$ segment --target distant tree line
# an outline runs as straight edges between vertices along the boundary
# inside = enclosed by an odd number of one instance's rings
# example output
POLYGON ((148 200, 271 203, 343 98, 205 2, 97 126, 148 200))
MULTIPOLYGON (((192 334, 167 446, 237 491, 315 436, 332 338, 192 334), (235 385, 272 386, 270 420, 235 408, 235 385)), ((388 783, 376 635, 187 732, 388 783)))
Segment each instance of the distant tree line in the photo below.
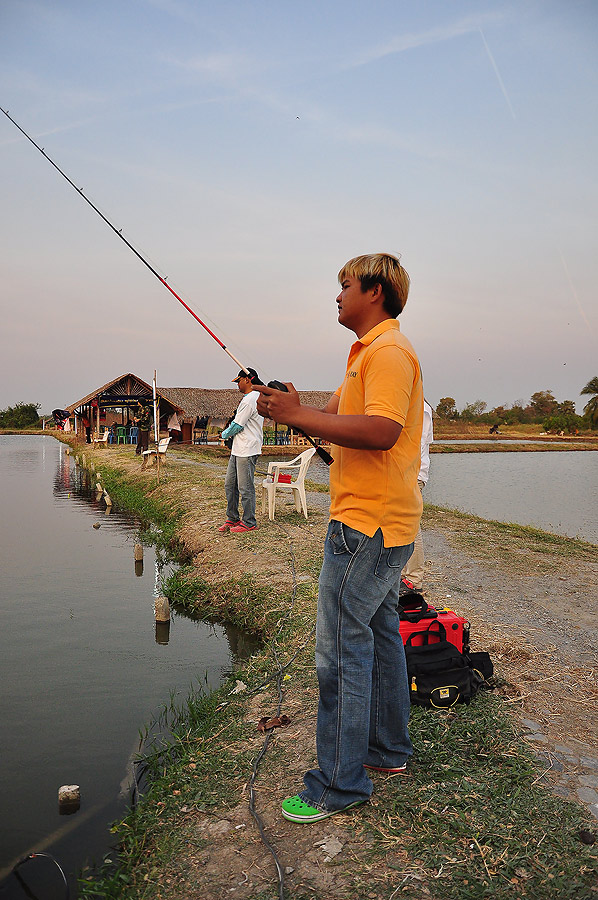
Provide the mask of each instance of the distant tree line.
POLYGON ((13 407, 10 406, 3 410, 0 410, 0 428, 14 428, 18 429, 31 427, 39 424, 39 411, 41 404, 19 402, 13 407))
POLYGON ((508 406, 501 405, 487 411, 487 404, 481 399, 466 404, 460 412, 456 406, 454 398, 448 397, 440 399, 435 411, 438 418, 448 421, 485 424, 492 426, 526 424, 541 424, 546 431, 571 433, 598 427, 598 375, 581 390, 580 395, 590 395, 590 399, 585 405, 583 415, 577 415, 574 401, 568 400, 559 403, 549 389, 533 393, 527 405, 520 401, 508 406))

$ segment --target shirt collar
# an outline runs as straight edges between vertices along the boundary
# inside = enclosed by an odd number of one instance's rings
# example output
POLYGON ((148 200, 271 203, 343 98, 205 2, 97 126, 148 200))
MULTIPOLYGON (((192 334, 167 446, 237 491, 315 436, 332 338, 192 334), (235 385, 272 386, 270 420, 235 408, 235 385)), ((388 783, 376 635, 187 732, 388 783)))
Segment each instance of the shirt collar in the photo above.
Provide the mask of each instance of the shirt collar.
POLYGON ((395 329, 400 331, 400 326, 398 321, 393 318, 388 318, 379 323, 354 343, 354 347, 359 344, 366 346, 370 344, 379 336, 385 332, 395 329))

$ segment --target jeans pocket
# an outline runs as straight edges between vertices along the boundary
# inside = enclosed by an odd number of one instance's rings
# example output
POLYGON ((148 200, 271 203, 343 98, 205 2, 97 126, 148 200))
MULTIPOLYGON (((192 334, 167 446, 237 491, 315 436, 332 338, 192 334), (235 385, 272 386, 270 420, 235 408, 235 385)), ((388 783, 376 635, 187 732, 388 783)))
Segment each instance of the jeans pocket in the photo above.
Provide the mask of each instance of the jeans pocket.
POLYGON ((385 579, 399 575, 408 560, 410 555, 409 548, 413 549, 413 544, 409 545, 386 548, 382 547, 375 570, 375 575, 380 578, 385 579))
POLYGON ((337 555, 345 553, 354 554, 365 536, 360 532, 338 521, 334 521, 331 526, 329 540, 333 553, 337 555))

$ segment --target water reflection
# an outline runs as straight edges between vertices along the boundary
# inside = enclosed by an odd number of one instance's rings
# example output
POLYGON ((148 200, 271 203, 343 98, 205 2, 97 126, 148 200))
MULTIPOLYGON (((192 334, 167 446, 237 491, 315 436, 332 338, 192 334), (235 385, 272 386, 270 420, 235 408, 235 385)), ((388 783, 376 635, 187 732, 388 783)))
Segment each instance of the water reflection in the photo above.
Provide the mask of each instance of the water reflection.
MULTIPOLYGON (((109 823, 122 814, 126 800, 119 796, 132 747, 139 745, 139 728, 152 720, 171 696, 181 701, 198 682, 207 690, 215 688, 241 655, 256 648, 233 629, 197 621, 176 608, 167 627, 156 629, 153 606, 165 562, 148 546, 142 570, 134 565, 134 543, 138 540, 139 523, 117 509, 106 519, 102 500, 96 500, 96 476, 76 465, 63 446, 49 437, 1 436, 0 441, 0 479, 4 511, 0 526, 0 660, 2 741, 0 843, 0 886, 15 862, 32 850, 48 850, 62 862, 75 894, 72 874, 87 862, 99 860, 110 847, 109 823), (81 785, 81 809, 67 820, 59 814, 56 799, 59 786, 74 783, 81 785)), ((52 866, 38 896, 51 899, 52 866)))
POLYGON ((170 631, 170 618, 167 622, 155 621, 155 640, 157 644, 166 645, 169 643, 170 631))

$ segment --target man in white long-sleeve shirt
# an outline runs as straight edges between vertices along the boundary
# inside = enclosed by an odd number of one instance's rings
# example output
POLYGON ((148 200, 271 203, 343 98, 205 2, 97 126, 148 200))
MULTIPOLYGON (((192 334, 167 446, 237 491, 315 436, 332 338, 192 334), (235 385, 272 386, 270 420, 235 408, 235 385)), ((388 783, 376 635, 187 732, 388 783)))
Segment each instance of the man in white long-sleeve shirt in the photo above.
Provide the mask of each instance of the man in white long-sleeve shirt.
POLYGON ((225 491, 227 502, 227 514, 225 523, 218 529, 222 532, 242 533, 257 529, 255 514, 256 503, 254 477, 256 463, 262 449, 263 439, 263 418, 257 411, 257 401, 260 395, 253 388, 253 384, 262 384, 255 370, 250 368, 249 375, 242 369, 234 380, 243 396, 232 422, 222 434, 223 438, 233 437, 232 449, 225 479, 225 491), (239 499, 242 506, 242 519, 239 519, 239 499))
MULTIPOLYGON (((401 593, 414 589, 420 592, 423 588, 424 564, 424 555, 421 524, 414 542, 414 549, 412 555, 403 570, 403 579, 401 583, 401 593), (409 584, 404 583, 406 579, 409 584)), ((422 493, 429 476, 430 461, 429 448, 433 438, 433 430, 432 407, 424 398, 423 411, 423 425, 421 441, 421 462, 418 477, 418 485, 422 493)))

